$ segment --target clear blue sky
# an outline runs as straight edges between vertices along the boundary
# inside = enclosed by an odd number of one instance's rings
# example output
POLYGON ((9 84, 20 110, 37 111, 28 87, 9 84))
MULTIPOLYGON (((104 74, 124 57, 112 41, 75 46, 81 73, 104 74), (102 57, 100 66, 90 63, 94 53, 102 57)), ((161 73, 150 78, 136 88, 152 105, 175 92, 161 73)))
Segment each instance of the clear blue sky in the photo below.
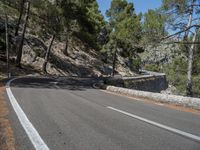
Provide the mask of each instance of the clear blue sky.
MULTIPOLYGON (((128 0, 129 2, 133 2, 135 7, 136 13, 142 12, 143 13, 148 11, 148 9, 153 9, 158 8, 161 4, 161 0, 128 0)), ((103 15, 105 15, 106 10, 109 9, 111 1, 112 0, 97 0, 98 4, 99 4, 99 8, 103 15)))

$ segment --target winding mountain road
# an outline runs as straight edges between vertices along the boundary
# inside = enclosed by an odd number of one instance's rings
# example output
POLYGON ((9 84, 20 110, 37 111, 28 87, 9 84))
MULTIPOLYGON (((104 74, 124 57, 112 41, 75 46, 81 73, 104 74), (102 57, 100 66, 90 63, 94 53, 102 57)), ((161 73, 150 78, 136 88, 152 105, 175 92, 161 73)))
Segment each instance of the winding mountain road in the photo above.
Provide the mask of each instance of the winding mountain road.
POLYGON ((10 118, 14 133, 17 149, 20 150, 48 149, 55 150, 162 150, 200 150, 200 115, 196 115, 191 113, 183 112, 154 104, 136 100, 121 96, 113 95, 97 89, 92 88, 92 84, 95 83, 95 79, 79 79, 73 78, 63 79, 59 78, 55 79, 51 78, 33 78, 22 78, 14 80, 10 83, 10 87, 6 89, 8 94, 7 98, 10 110, 10 118))

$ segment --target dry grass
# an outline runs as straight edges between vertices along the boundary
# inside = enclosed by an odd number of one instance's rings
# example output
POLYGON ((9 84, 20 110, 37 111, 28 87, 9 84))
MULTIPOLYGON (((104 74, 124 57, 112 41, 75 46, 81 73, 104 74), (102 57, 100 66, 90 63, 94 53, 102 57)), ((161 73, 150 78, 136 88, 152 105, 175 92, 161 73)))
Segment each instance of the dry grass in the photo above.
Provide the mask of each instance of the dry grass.
POLYGON ((12 129, 9 121, 7 117, 8 117, 8 113, 9 113, 8 109, 6 105, 6 102, 4 98, 5 88, 3 85, 0 85, 0 149, 3 150, 15 150, 15 142, 12 129))

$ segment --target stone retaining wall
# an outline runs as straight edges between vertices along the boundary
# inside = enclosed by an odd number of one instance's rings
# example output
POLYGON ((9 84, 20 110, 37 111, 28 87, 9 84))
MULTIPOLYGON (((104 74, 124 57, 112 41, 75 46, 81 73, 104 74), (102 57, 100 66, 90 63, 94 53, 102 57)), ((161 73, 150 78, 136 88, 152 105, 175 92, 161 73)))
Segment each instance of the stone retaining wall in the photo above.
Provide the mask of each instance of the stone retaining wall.
POLYGON ((114 86, 127 88, 137 90, 147 91, 152 92, 161 92, 162 90, 166 90, 168 87, 168 85, 165 74, 161 73, 149 72, 145 71, 145 75, 143 75, 136 77, 131 77, 113 78, 108 78, 105 80, 105 84, 114 86))
POLYGON ((129 89, 119 87, 111 86, 106 86, 105 89, 109 91, 118 93, 125 94, 130 96, 134 96, 144 98, 150 99, 156 101, 168 103, 171 103, 184 106, 193 108, 198 109, 200 110, 200 100, 199 98, 183 97, 184 96, 170 95, 157 93, 141 91, 129 89))

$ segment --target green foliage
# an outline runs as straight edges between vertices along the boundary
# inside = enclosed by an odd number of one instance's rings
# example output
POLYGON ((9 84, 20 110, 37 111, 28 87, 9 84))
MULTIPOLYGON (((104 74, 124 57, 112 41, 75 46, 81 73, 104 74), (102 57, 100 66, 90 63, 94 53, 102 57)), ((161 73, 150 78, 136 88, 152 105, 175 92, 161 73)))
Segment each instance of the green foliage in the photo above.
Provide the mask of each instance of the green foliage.
POLYGON ((105 25, 105 23, 103 15, 100 13, 99 8, 99 7, 96 0, 92 0, 94 1, 87 3, 89 4, 84 4, 86 5, 86 9, 85 14, 84 16, 86 21, 85 21, 89 28, 86 30, 85 31, 83 27, 82 30, 80 33, 85 33, 86 37, 85 36, 85 41, 94 48, 98 50, 99 48, 100 50, 100 46, 97 42, 97 38, 101 30, 105 25))
POLYGON ((86 14, 86 18, 88 18, 88 21, 93 25, 94 31, 96 35, 99 34, 100 31, 105 24, 104 18, 100 12, 99 9, 99 5, 98 7, 97 1, 93 1, 91 4, 90 2, 86 8, 87 10, 86 14))
POLYGON ((156 72, 160 72, 161 70, 160 65, 158 64, 145 64, 144 67, 145 70, 156 72))
MULTIPOLYGON (((109 19, 109 23, 107 27, 109 38, 108 42, 106 44, 107 51, 109 51, 114 54, 116 52, 125 57, 127 57, 131 59, 135 53, 139 52, 138 49, 141 38, 141 29, 142 31, 140 20, 141 19, 140 15, 137 16, 135 12, 133 3, 129 3, 125 0, 112 0, 110 9, 106 12, 107 16, 109 19)), ((130 64, 134 65, 134 62, 130 64)))
POLYGON ((148 43, 149 45, 149 42, 156 42, 162 37, 166 34, 165 27, 165 22, 166 20, 164 15, 159 12, 159 10, 148 10, 148 12, 144 14, 143 31, 144 34, 143 39, 143 43, 148 43))
POLYGON ((141 66, 141 59, 139 58, 134 58, 133 60, 132 58, 131 67, 130 65, 131 70, 136 71, 134 72, 138 72, 141 66))
MULTIPOLYGON (((124 19, 123 16, 125 12, 126 14, 125 10, 128 5, 128 2, 125 0, 112 0, 110 9, 108 10, 107 10, 106 14, 108 18, 109 16, 109 23, 110 23, 113 28, 117 22, 119 22, 124 19)), ((130 12, 127 12, 127 14, 129 13, 130 15, 130 12)))
POLYGON ((195 97, 199 97, 200 99, 200 76, 198 75, 194 76, 193 77, 193 92, 195 97))
MULTIPOLYGON (((182 41, 187 42, 191 41, 195 42, 196 40, 193 35, 194 34, 190 34, 195 31, 195 34, 198 28, 195 26, 198 24, 199 20, 199 7, 200 1, 198 0, 163 0, 162 8, 164 13, 166 14, 168 18, 167 22, 169 27, 176 32, 180 31, 178 35, 178 39, 179 41, 182 37, 182 41), (191 40, 191 36, 192 38, 194 40, 191 40)), ((192 45, 188 44, 184 44, 182 45, 181 45, 183 52, 184 54, 185 52, 188 59, 188 66, 186 69, 188 73, 186 75, 188 79, 185 83, 186 84, 187 84, 186 88, 188 96, 192 96, 192 78, 194 66, 191 65, 194 64, 193 54, 195 45, 193 43, 192 45)))
MULTIPOLYGON (((194 54, 193 69, 193 74, 196 75, 200 75, 200 45, 199 44, 195 46, 194 54)), ((198 31, 197 36, 197 40, 195 41, 200 42, 200 31, 198 31)))
POLYGON ((37 32, 42 32, 42 34, 46 35, 51 34, 49 35, 55 34, 59 34, 59 32, 63 31, 63 25, 62 14, 60 8, 56 5, 50 2, 51 1, 41 0, 42 1, 37 0, 32 2, 32 11, 37 14, 38 17, 34 17, 30 18, 34 20, 31 21, 33 22, 40 26, 40 30, 37 32))
MULTIPOLYGON (((161 9, 166 16, 167 26, 173 30, 177 31, 178 30, 183 30, 188 24, 188 17, 190 14, 192 10, 192 6, 193 0, 162 0, 162 4, 161 9)), ((198 13, 198 9, 195 8, 194 10, 197 15, 198 13)), ((197 6, 199 2, 195 0, 194 2, 197 2, 197 6)))
POLYGON ((118 43, 117 43, 119 47, 121 47, 125 46, 125 49, 132 48, 139 43, 139 42, 141 38, 141 25, 140 20, 141 18, 135 14, 133 3, 128 3, 127 1, 121 0, 113 0, 111 4, 111 8, 107 11, 107 15, 109 18, 110 25, 112 29, 111 36, 110 38, 116 39, 118 43))
POLYGON ((18 2, 20 1, 16 0, 17 1, 11 0, 10 1, 4 0, 0 0, 0 15, 3 15, 4 17, 5 13, 10 16, 14 16, 19 14, 18 10, 16 10, 18 5, 18 2))
MULTIPOLYGON (((163 66, 163 71, 166 73, 167 79, 171 85, 175 86, 177 89, 178 94, 182 95, 186 95, 186 84, 185 84, 187 81, 187 61, 185 59, 181 58, 177 59, 175 59, 172 63, 163 66)), ((199 75, 197 75, 193 74, 193 84, 194 96, 196 97, 200 97, 200 80, 199 75)))
MULTIPOLYGON (((40 37, 44 39, 49 38, 49 35, 56 34, 57 39, 66 39, 67 36, 73 35, 73 32, 79 32, 81 37, 90 45, 95 48, 99 49, 99 46, 97 42, 97 37, 100 31, 105 25, 105 21, 103 15, 100 13, 98 4, 96 0, 75 0, 77 1, 67 0, 52 1, 44 0, 35 0, 31 2, 31 8, 30 19, 29 23, 30 33, 40 37), (87 36, 84 39, 83 36, 87 36)), ((19 14, 21 3, 22 0, 0 0, 0 12, 4 12, 6 9, 6 13, 10 16, 15 16, 19 14)))
POLYGON ((187 69, 187 62, 186 60, 182 58, 177 58, 179 59, 175 59, 172 63, 165 65, 164 64, 163 71, 166 73, 167 79, 171 85, 175 86, 177 89, 178 94, 185 95, 186 93, 185 88, 186 90, 186 84, 185 84, 187 80, 186 73, 187 75, 186 67, 187 69))
POLYGON ((76 1, 62 1, 61 7, 63 15, 65 19, 65 23, 67 28, 68 28, 68 31, 73 33, 73 32, 77 33, 76 35, 85 41, 90 45, 96 48, 97 50, 99 46, 97 42, 97 37, 100 31, 103 27, 105 23, 103 16, 100 12, 98 8, 98 5, 96 0, 89 0, 83 1, 80 0, 76 1), (82 36, 86 36, 85 38, 82 36))
POLYGON ((91 47, 97 50, 100 49, 99 45, 97 43, 94 39, 93 35, 87 32, 81 31, 79 32, 74 32, 73 35, 74 35, 80 39, 82 41, 91 47))
POLYGON ((165 11, 166 10, 176 9, 178 13, 184 13, 186 9, 188 4, 191 0, 162 0, 162 7, 165 11))

